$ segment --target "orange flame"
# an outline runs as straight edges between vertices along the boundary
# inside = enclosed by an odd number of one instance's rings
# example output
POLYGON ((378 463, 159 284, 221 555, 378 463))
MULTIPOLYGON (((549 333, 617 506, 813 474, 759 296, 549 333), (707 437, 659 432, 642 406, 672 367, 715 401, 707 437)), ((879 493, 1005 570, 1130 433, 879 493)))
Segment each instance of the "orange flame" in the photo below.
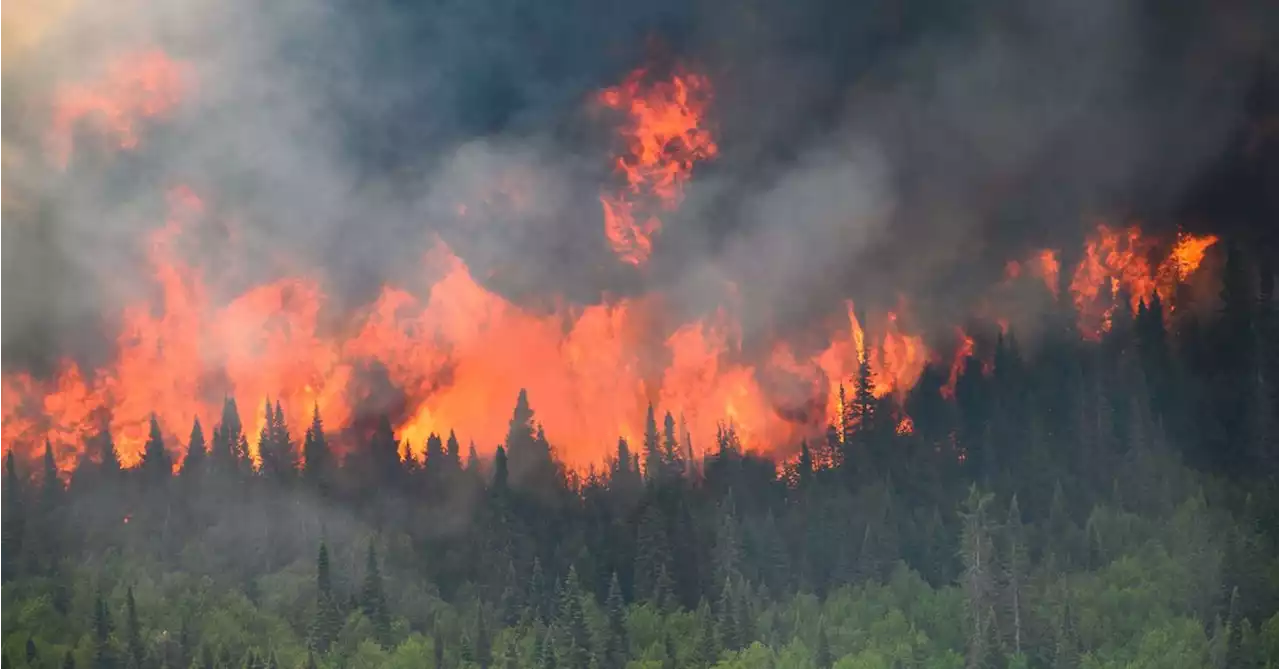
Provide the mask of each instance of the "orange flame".
POLYGON ((951 366, 947 382, 940 388, 940 392, 943 397, 949 399, 954 399, 957 384, 966 362, 974 353, 975 341, 963 329, 955 328, 959 341, 951 366))
POLYGON ((625 189, 600 195, 607 239, 620 259, 632 265, 642 266, 651 255, 653 239, 663 225, 655 211, 673 211, 678 205, 695 163, 716 156, 718 148, 703 118, 711 97, 710 81, 704 76, 677 69, 668 81, 648 82, 649 72, 642 68, 631 73, 622 84, 606 89, 597 96, 603 107, 624 112, 628 118, 620 133, 627 143, 627 153, 615 159, 615 169, 626 181, 625 189))
POLYGON ((1079 316, 1079 328, 1084 338, 1096 340, 1111 327, 1116 298, 1124 291, 1128 293, 1129 309, 1136 311, 1140 303, 1156 294, 1167 307, 1167 314, 1173 311, 1172 299, 1178 285, 1186 280, 1200 265, 1208 248, 1218 242, 1215 236, 1199 237, 1181 233, 1171 251, 1153 269, 1151 260, 1160 245, 1157 240, 1145 237, 1136 225, 1120 232, 1099 223, 1095 235, 1086 242, 1085 253, 1073 276, 1070 288, 1079 316))
POLYGON ((64 169, 73 150, 75 129, 82 121, 91 123, 96 131, 109 138, 121 149, 135 149, 139 142, 140 124, 141 119, 164 116, 179 103, 185 91, 186 67, 159 51, 154 50, 125 55, 108 63, 102 77, 91 82, 61 86, 55 93, 53 119, 47 141, 52 160, 64 169))

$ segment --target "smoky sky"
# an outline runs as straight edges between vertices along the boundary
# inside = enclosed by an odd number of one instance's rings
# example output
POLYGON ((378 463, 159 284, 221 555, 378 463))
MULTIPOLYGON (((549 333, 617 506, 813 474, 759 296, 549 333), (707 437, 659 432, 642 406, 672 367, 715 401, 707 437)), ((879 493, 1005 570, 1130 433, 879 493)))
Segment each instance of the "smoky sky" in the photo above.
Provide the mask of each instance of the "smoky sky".
MULTIPOLYGON (((714 308, 733 284, 747 334, 778 332, 838 310, 844 297, 886 306, 907 295, 925 328, 959 319, 1009 260, 1041 246, 1073 247, 1095 220, 1140 218, 1155 230, 1195 224, 1178 213, 1189 191, 1241 143, 1241 128, 1252 124, 1249 94, 1256 80, 1275 78, 1275 5, 1260 2, 1050 1, 661 1, 505 0, 272 2, 179 0, 161 5, 73 6, 17 57, 6 55, 4 91, 5 188, 3 238, 4 363, 38 364, 60 350, 93 348, 119 302, 146 288, 140 239, 163 219, 165 188, 187 183, 204 197, 215 219, 235 221, 243 235, 232 264, 214 242, 200 252, 206 264, 231 268, 227 291, 279 271, 320 275, 336 305, 366 302, 383 283, 414 281, 433 234, 445 239, 490 287, 531 306, 556 295, 581 303, 662 290, 690 315, 714 308), (641 273, 616 261, 603 241, 598 194, 611 183, 616 121, 590 104, 593 94, 645 65, 657 76, 679 64, 708 75, 716 92, 707 116, 721 150, 718 159, 698 166, 679 211, 666 217, 650 266, 641 273), (82 131, 67 170, 56 170, 42 158, 50 101, 59 82, 85 80, 112 53, 154 46, 192 67, 194 90, 171 117, 147 122, 134 151, 111 151, 82 131), (484 216, 459 219, 455 205, 483 203, 484 216)), ((1274 119, 1274 94, 1262 111, 1274 119)))

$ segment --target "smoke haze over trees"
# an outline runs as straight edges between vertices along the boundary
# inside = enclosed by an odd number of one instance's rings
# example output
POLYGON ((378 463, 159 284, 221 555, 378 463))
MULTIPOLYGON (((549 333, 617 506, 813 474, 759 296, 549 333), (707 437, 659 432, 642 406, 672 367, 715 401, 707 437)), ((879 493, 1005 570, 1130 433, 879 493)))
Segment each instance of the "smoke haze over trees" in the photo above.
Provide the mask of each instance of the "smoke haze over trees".
POLYGON ((5 18, 3 248, 3 667, 179 668, 366 667, 623 669, 940 667, 1277 667, 1277 392, 1275 7, 1256 2, 724 2, 254 2, 90 3, 18 2, 5 18))

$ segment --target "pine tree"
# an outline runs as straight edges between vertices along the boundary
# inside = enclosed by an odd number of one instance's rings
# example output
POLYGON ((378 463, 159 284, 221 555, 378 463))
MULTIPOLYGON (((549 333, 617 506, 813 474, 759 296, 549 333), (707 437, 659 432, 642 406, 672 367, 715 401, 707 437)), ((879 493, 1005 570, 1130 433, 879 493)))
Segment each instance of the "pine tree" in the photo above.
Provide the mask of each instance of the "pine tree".
POLYGON ((527 599, 533 615, 536 620, 546 622, 550 617, 548 602, 548 591, 545 574, 543 572, 539 558, 535 556, 532 564, 527 599))
POLYGON ((636 552, 633 573, 633 591, 636 599, 646 599, 656 604, 659 597, 658 581, 659 573, 665 571, 670 574, 671 551, 665 521, 657 504, 651 502, 641 515, 636 538, 636 552))
POLYGON ((322 542, 319 548, 317 560, 317 590, 316 617, 312 627, 311 647, 322 653, 328 652, 338 633, 342 622, 336 599, 333 592, 329 555, 326 544, 322 542))
POLYGON ((0 552, 0 563, 3 569, 2 580, 7 582, 17 577, 19 564, 17 557, 23 550, 26 517, 24 508, 22 491, 16 471, 14 453, 11 448, 4 456, 4 483, 2 491, 3 495, 3 536, 0 540, 5 549, 0 552))
MULTIPOLYGON (((109 479, 113 478, 121 472, 121 465, 116 447, 108 425, 104 424, 101 431, 96 438, 98 447, 98 462, 99 470, 109 479)), ((46 440, 46 460, 52 460, 51 446, 46 440)), ((56 472, 56 465, 52 470, 56 472)), ((49 468, 46 464, 46 473, 49 468)))
POLYGON ((142 634, 136 608, 136 603, 133 592, 132 587, 128 587, 126 597, 126 615, 125 634, 126 666, 130 669, 143 669, 145 660, 145 651, 142 640, 142 634))
POLYGON ((562 586, 559 616, 555 625, 562 633, 561 652, 562 664, 565 669, 588 669, 590 657, 590 636, 585 620, 585 615, 582 604, 582 593, 575 568, 571 566, 562 586))
POLYGON ((92 665, 93 669, 116 669, 116 659, 111 640, 112 627, 108 608, 100 593, 95 598, 93 628, 93 654, 92 665))
POLYGON ((726 578, 720 595, 717 607, 717 633, 721 646, 728 650, 739 650, 742 646, 742 637, 739 633, 737 616, 738 608, 736 600, 736 592, 730 579, 726 578))
POLYGON ((666 470, 677 476, 683 469, 683 458, 675 430, 675 420, 670 412, 665 412, 664 421, 662 452, 662 457, 666 470))
POLYGON ((1008 644, 1015 654, 1022 654, 1026 643, 1025 630, 1028 620, 1026 586, 1029 571, 1026 544, 1017 497, 1015 494, 1011 500, 1005 528, 1006 543, 1003 564, 1004 597, 1008 623, 1008 644))
MULTIPOLYGON (((451 430, 445 447, 446 460, 450 471, 456 472, 462 470, 462 462, 459 442, 453 430, 451 430)), ((474 450, 474 443, 471 448, 474 450)))
POLYGON ((645 477, 651 481, 659 480, 663 462, 661 446, 653 406, 649 404, 646 415, 643 451, 645 460, 645 477))
POLYGON ((814 462, 807 440, 802 440, 800 457, 797 463, 797 483, 801 489, 807 488, 811 482, 814 474, 814 462))
POLYGON ((603 665, 605 669, 624 669, 628 660, 630 646, 625 618, 626 613, 620 585, 615 571, 611 577, 608 594, 605 605, 608 624, 603 665))
POLYGON ((189 482, 198 478, 204 470, 207 453, 207 448, 199 418, 194 419, 180 473, 184 480, 189 482))
POLYGON ((399 444, 395 437, 389 418, 384 414, 379 416, 377 425, 371 438, 368 450, 368 454, 373 480, 382 485, 398 485, 400 478, 401 464, 399 452, 399 444))
POLYGON ((374 545, 371 541, 367 554, 365 575, 361 591, 360 605, 363 612, 373 625, 378 637, 378 642, 385 648, 391 647, 391 623, 374 545))
POLYGON ((664 648, 663 669, 677 669, 678 665, 677 653, 674 642, 669 630, 664 635, 664 648))
POLYGON ((473 656, 480 669, 488 669, 492 663, 492 640, 485 623, 483 612, 478 606, 476 620, 476 629, 473 656))
POLYGON ((438 434, 433 432, 428 435, 425 451, 425 467, 430 477, 434 480, 442 480, 448 467, 443 442, 438 434))
POLYGON ((697 658, 695 663, 697 667, 710 667, 716 664, 720 653, 721 644, 717 638, 715 617, 711 613, 710 608, 704 599, 700 603, 697 613, 700 624, 697 640, 697 658))
POLYGON ((817 646, 815 654, 815 662, 817 669, 830 669, 834 662, 824 622, 820 621, 818 628, 818 635, 817 646))
POLYGON ((494 469, 492 485, 492 490, 496 493, 503 493, 509 488, 509 472, 508 461, 506 450, 503 446, 498 446, 495 453, 494 460, 494 469))
POLYGON ((154 485, 158 484, 168 479, 172 471, 172 466, 169 454, 164 444, 163 438, 156 414, 152 413, 150 417, 149 436, 144 448, 140 469, 143 479, 154 485))
POLYGON ((279 481, 288 479, 295 472, 294 447, 280 403, 277 401, 274 406, 268 400, 265 405, 266 421, 259 436, 259 455, 261 459, 261 468, 263 475, 273 480, 279 481))
MULTIPOLYGON (((58 474, 58 470, 50 441, 46 440, 43 458, 43 465, 41 483, 41 513, 46 516, 54 513, 60 506, 64 490, 58 474)), ((118 460, 114 460, 117 473, 119 470, 118 460)), ((109 453, 114 454, 114 447, 109 448, 109 453)), ((110 439, 108 432, 107 437, 108 443, 110 439)))
POLYGON ((988 658, 997 650, 991 647, 989 642, 994 622, 992 614, 994 607, 994 582, 996 567, 992 536, 992 524, 988 515, 988 508, 992 499, 992 494, 979 492, 976 485, 972 485, 960 512, 962 527, 960 553, 965 567, 962 583, 966 598, 966 612, 968 627, 968 666, 987 666, 988 658))
POLYGON ((304 478, 323 493, 327 493, 332 467, 332 454, 328 446, 318 405, 313 405, 313 419, 304 436, 302 469, 304 478))
POLYGON ((538 665, 539 669, 555 669, 557 665, 557 661, 554 642, 556 630, 554 625, 548 628, 541 642, 538 654, 538 665))
POLYGON ((243 432, 243 427, 234 397, 228 396, 225 400, 219 425, 215 429, 210 459, 216 469, 223 472, 244 473, 250 465, 247 439, 243 432))
POLYGON ((539 466, 540 455, 535 435, 534 413, 529 404, 527 391, 520 389, 510 422, 505 446, 511 472, 518 479, 522 480, 539 466))

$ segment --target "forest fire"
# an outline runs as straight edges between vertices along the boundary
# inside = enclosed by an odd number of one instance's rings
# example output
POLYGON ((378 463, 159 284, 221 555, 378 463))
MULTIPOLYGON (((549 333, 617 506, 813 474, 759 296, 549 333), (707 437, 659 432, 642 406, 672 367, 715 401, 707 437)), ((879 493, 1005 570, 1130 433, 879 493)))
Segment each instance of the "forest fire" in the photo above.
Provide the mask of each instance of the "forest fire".
POLYGON ((134 149, 139 142, 140 124, 144 119, 163 116, 179 103, 185 91, 185 66, 174 61, 161 51, 149 50, 124 55, 108 63, 102 76, 89 82, 61 86, 55 94, 53 118, 48 135, 48 147, 53 160, 59 167, 65 167, 74 147, 75 135, 79 123, 87 123, 121 149, 134 149))
POLYGON ((1178 285, 1185 281, 1200 265, 1207 249, 1217 242, 1217 237, 1180 234, 1172 249, 1161 259, 1159 241, 1145 236, 1137 225, 1119 231, 1100 223, 1094 235, 1086 241, 1083 258, 1073 274, 1069 289, 1079 317, 1079 330, 1085 338, 1095 340, 1110 328, 1117 300, 1124 299, 1135 313, 1140 303, 1157 294, 1169 315, 1176 307, 1173 297, 1178 285))
MULTIPOLYGON (((363 419, 371 411, 389 414, 407 452, 420 456, 430 435, 454 432, 488 454, 505 438, 506 421, 519 390, 527 388, 538 421, 560 458, 577 469, 597 463, 619 438, 642 439, 648 407, 678 415, 697 451, 705 451, 722 426, 731 423, 745 447, 758 451, 787 447, 839 421, 845 395, 854 393, 864 361, 873 396, 891 404, 898 435, 912 435, 914 423, 901 406, 931 361, 942 365, 921 334, 904 327, 908 306, 868 317, 845 301, 846 318, 819 349, 802 355, 786 341, 773 342, 768 359, 755 361, 745 349, 735 311, 724 308, 656 334, 648 326, 663 301, 657 293, 535 313, 483 285, 444 242, 436 238, 422 263, 436 280, 424 294, 388 284, 363 310, 333 318, 321 278, 289 275, 219 299, 229 271, 211 272, 183 253, 183 238, 209 221, 202 194, 180 186, 170 189, 168 220, 148 238, 147 259, 157 298, 125 306, 110 365, 89 371, 67 358, 48 379, 13 371, 3 374, 3 446, 30 455, 49 440, 60 470, 72 470, 91 438, 109 429, 125 467, 139 463, 154 413, 176 457, 194 420, 212 428, 227 396, 240 401, 252 458, 258 458, 253 437, 267 421, 267 405, 278 403, 295 432, 317 411, 338 431, 363 419)), ((598 103, 623 115, 619 133, 628 150, 614 164, 625 185, 601 194, 606 238, 620 261, 642 267, 651 256, 662 213, 677 210, 696 163, 715 158, 719 149, 706 124, 711 87, 705 76, 677 68, 669 80, 655 80, 642 68, 597 96, 598 103)), ((1154 291, 1164 299, 1198 267, 1215 238, 1182 235, 1165 259, 1150 262, 1159 245, 1136 228, 1120 231, 1099 225, 1069 285, 1084 336, 1097 339, 1107 328, 1114 300, 1124 291, 1134 306, 1154 291)), ((182 68, 157 51, 119 60, 98 83, 59 88, 50 133, 51 161, 65 166, 77 124, 83 121, 123 150, 138 145, 140 119, 162 115, 176 104, 182 90, 182 68)), ((1047 249, 1007 268, 1009 278, 1034 277, 1056 296, 1060 269, 1058 252, 1047 249)), ((941 395, 951 400, 975 342, 962 329, 941 395)), ((476 203, 457 203, 459 212, 484 212, 476 203)))
POLYGON ((620 191, 601 195, 606 238, 621 261, 638 266, 643 265, 652 253, 653 238, 661 228, 660 212, 674 210, 679 204, 695 163, 715 157, 719 149, 706 125, 705 112, 711 96, 711 87, 706 77, 677 69, 669 81, 649 81, 650 73, 642 68, 631 73, 623 83, 599 93, 598 100, 603 107, 622 112, 627 120, 621 131, 628 151, 616 159, 615 167, 626 183, 620 191))

